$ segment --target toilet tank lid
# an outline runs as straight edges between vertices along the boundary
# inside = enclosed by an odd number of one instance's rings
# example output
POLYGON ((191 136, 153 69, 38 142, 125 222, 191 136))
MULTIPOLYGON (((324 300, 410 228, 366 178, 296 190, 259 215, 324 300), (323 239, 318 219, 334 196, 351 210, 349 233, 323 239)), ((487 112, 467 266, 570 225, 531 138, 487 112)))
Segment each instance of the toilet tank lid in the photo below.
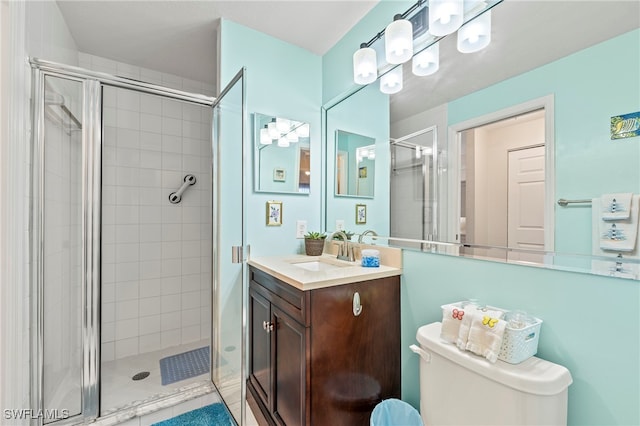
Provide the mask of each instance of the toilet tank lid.
POLYGON ((456 345, 444 341, 440 338, 441 322, 436 322, 418 328, 416 337, 422 348, 435 353, 465 368, 496 382, 520 391, 536 395, 555 395, 565 390, 572 382, 571 374, 565 367, 536 357, 532 357, 519 364, 510 364, 499 360, 493 364, 485 359, 470 352, 459 350, 456 345))

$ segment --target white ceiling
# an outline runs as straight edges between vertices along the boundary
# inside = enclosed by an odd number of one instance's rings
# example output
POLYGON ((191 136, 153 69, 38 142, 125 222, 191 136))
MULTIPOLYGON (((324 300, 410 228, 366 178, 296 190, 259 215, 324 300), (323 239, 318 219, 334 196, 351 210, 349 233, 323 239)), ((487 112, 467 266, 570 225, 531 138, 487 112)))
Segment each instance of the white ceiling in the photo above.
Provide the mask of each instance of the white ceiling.
POLYGON ((58 4, 79 51, 216 85, 216 33, 220 16, 227 19, 301 47, 322 56, 377 4, 378 0, 360 0, 334 1, 328 0, 266 1, 237 0, 233 1, 205 0, 194 1, 186 0, 124 1, 58 0, 58 4))
MULTIPOLYGON (((346 1, 314 0, 283 1, 279 0, 191 1, 121 1, 57 0, 63 15, 80 51, 213 84, 216 83, 216 31, 220 16, 306 49, 319 55, 324 54, 365 15, 377 4, 378 0, 350 0, 346 1)), ((392 122, 457 98, 615 36, 640 27, 640 0, 505 0, 493 9, 491 46, 476 54, 462 54, 456 51, 455 36, 447 36, 441 43, 440 70, 431 77, 414 77, 409 66, 405 65, 404 91, 391 97, 392 122)), ((382 27, 371 32, 372 36, 382 27)))

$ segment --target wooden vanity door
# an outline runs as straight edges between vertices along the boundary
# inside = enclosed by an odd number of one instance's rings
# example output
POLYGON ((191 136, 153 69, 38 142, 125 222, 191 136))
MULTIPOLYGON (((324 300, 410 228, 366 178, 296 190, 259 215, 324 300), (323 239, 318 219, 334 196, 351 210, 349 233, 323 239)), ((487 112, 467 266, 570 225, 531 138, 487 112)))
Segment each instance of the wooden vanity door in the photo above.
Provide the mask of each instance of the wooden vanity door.
POLYGON ((275 321, 272 352, 273 388, 273 400, 272 413, 278 424, 292 426, 309 424, 307 409, 307 384, 309 383, 307 375, 307 328, 276 307, 272 304, 272 316, 275 321))
POLYGON ((370 281, 311 290, 311 333, 312 379, 312 425, 349 426, 369 426, 371 412, 377 403, 384 399, 400 397, 400 289, 398 276, 370 281), (354 315, 354 296, 357 291, 363 309, 359 315, 354 315))
POLYGON ((249 374, 250 380, 266 407, 270 407, 269 396, 271 393, 271 348, 270 341, 271 337, 265 326, 271 321, 270 304, 268 300, 256 292, 252 289, 249 290, 249 314, 250 320, 249 335, 251 351, 249 353, 249 374))

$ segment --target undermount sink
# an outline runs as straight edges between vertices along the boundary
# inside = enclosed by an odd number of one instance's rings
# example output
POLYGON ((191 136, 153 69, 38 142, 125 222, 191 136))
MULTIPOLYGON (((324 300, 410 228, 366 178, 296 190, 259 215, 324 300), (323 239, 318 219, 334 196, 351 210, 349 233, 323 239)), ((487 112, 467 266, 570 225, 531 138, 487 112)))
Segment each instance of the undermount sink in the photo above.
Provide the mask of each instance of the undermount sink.
POLYGON ((292 265, 297 267, 311 271, 326 271, 330 270, 339 269, 345 267, 352 266, 347 264, 337 264, 320 261, 308 261, 304 262, 292 263, 292 265))

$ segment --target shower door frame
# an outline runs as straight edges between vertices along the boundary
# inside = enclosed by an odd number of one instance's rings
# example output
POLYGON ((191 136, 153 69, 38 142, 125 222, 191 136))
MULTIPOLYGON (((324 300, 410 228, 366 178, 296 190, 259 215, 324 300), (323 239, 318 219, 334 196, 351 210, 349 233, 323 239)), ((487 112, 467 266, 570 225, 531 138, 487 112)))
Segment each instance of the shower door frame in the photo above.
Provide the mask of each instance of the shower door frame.
MULTIPOLYGON (((415 149, 418 145, 407 141, 418 136, 431 132, 433 134, 431 146, 425 145, 423 147, 432 149, 432 167, 428 166, 425 155, 421 155, 422 165, 421 163, 422 182, 423 188, 422 193, 423 197, 421 213, 422 217, 421 221, 422 225, 421 239, 428 241, 437 241, 439 232, 438 219, 438 205, 440 190, 439 186, 438 165, 439 159, 437 126, 434 125, 395 139, 390 139, 390 145, 394 150, 399 147, 407 149, 415 149), (432 189, 430 196, 434 201, 431 210, 431 225, 429 229, 425 224, 425 208, 430 201, 425 195, 427 191, 425 182, 428 175, 432 189)), ((389 187, 396 171, 395 162, 396 153, 392 152, 390 159, 390 163, 389 187)), ((390 204, 390 220, 392 220, 392 207, 390 204)), ((425 245, 421 243, 422 249, 425 245)))
MULTIPOLYGON (((182 392, 163 397, 101 417, 99 412, 100 374, 100 352, 99 347, 100 325, 101 243, 101 195, 102 105, 101 98, 103 86, 122 88, 213 108, 215 98, 168 88, 161 86, 34 58, 29 58, 33 74, 32 103, 33 121, 31 175, 31 244, 30 253, 31 311, 30 315, 31 329, 30 403, 33 413, 44 409, 43 390, 44 356, 44 302, 43 298, 44 280, 44 210, 44 81, 47 76, 80 82, 83 86, 82 131, 82 250, 82 297, 82 360, 81 413, 70 418, 47 423, 54 425, 69 425, 104 419, 111 424, 158 410, 216 390, 213 381, 182 392)), ((31 418, 31 425, 43 425, 43 417, 31 418)), ((217 223, 218 212, 212 207, 212 224, 217 223)), ((212 188, 214 199, 218 196, 212 175, 212 188)), ((211 321, 214 315, 212 291, 211 321)), ((212 326, 211 342, 213 343, 215 330, 212 326)), ((217 280, 212 273, 212 280, 217 280)))

